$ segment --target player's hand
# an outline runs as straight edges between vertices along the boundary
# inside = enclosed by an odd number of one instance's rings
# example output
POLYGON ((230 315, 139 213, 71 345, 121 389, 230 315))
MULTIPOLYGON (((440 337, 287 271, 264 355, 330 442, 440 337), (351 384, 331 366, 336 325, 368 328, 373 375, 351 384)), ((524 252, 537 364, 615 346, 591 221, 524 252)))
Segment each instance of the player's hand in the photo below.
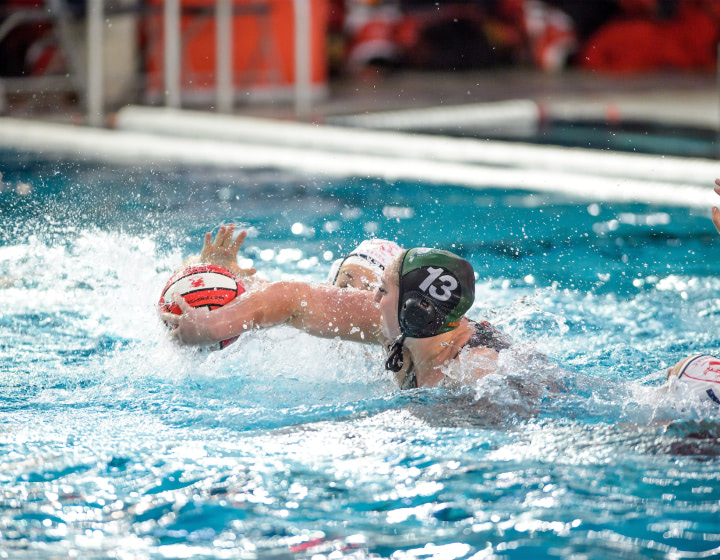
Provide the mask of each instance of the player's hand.
POLYGON ((213 341, 208 339, 206 335, 206 330, 203 326, 207 321, 210 310, 203 308, 194 308, 188 304, 182 296, 175 291, 171 296, 173 300, 180 308, 182 314, 176 314, 169 312, 160 312, 160 318, 170 326, 171 330, 169 335, 170 339, 182 345, 201 345, 213 341))
POLYGON ((242 246, 247 235, 247 231, 241 231, 233 240, 235 229, 235 224, 230 224, 221 226, 213 241, 211 232, 205 233, 204 242, 200 256, 200 262, 209 263, 225 267, 237 276, 244 277, 253 276, 256 272, 256 268, 250 268, 246 269, 238 267, 237 260, 239 251, 242 246))

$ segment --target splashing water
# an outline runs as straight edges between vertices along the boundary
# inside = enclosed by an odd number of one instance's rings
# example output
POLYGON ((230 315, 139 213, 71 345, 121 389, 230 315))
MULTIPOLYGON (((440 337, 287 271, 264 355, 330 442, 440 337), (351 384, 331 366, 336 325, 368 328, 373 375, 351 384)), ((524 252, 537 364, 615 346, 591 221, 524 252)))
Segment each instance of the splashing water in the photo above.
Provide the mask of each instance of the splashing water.
MULTIPOLYGON (((262 171, 239 174, 207 169, 119 169, 30 159, 3 152, 0 245, 1 500, 0 551, 9 557, 268 558, 656 558, 707 557, 720 554, 720 424, 715 406, 664 382, 664 369, 691 352, 718 352, 720 319, 717 241, 707 217, 686 209, 627 204, 582 205, 557 197, 353 179, 322 181, 262 171), (471 386, 399 392, 383 369, 381 351, 358 344, 316 339, 286 327, 246 334, 221 353, 175 348, 154 311, 159 292, 184 256, 200 248, 203 232, 229 221, 242 222, 251 232, 243 252, 267 279, 324 280, 330 262, 369 235, 393 239, 405 246, 428 245, 451 249, 470 259, 478 274, 472 318, 491 320, 517 344, 501 354, 500 369, 471 386)), ((447 375, 461 380, 470 356, 449 365, 447 375)))

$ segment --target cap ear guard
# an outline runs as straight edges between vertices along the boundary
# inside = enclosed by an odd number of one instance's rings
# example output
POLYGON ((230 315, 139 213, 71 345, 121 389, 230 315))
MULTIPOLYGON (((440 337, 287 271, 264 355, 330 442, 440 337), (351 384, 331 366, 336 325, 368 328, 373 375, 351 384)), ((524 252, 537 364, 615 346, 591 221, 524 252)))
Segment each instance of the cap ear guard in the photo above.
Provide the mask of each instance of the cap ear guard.
POLYGON ((410 292, 404 297, 404 301, 400 302, 399 317, 399 323, 403 334, 412 338, 423 338, 435 335, 443 324, 447 314, 436 307, 431 300, 419 292, 410 292))

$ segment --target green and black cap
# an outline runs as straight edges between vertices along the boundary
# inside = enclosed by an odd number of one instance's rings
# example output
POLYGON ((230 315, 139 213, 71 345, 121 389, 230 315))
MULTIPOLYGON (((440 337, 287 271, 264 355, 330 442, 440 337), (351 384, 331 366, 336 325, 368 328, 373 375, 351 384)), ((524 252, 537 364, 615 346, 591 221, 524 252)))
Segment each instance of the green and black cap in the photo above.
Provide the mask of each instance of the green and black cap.
POLYGON ((461 319, 474 303, 475 276, 472 266, 468 261, 448 251, 429 248, 415 248, 407 251, 402 262, 399 283, 398 320, 403 336, 414 338, 426 338, 450 331, 457 327, 461 319))

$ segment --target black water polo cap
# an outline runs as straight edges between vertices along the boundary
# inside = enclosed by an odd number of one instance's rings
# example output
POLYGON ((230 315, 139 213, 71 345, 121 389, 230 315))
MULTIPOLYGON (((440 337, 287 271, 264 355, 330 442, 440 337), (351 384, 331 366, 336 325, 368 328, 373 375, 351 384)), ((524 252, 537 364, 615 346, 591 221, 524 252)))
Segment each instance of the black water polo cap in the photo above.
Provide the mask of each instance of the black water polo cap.
POLYGON ((466 260, 448 251, 428 248, 415 248, 407 251, 403 259, 399 281, 398 318, 401 331, 404 336, 415 338, 427 338, 455 329, 464 315, 470 308, 474 301, 475 282, 474 271, 471 264, 466 260))

